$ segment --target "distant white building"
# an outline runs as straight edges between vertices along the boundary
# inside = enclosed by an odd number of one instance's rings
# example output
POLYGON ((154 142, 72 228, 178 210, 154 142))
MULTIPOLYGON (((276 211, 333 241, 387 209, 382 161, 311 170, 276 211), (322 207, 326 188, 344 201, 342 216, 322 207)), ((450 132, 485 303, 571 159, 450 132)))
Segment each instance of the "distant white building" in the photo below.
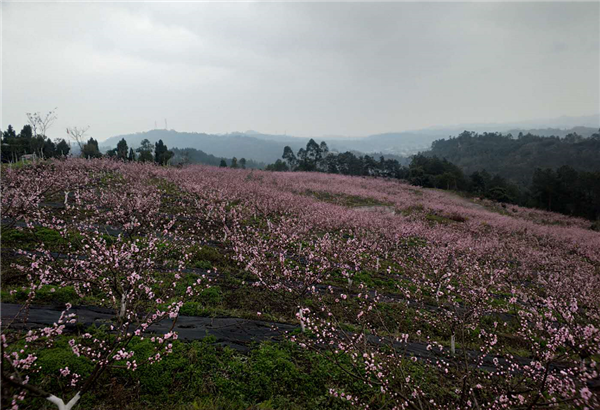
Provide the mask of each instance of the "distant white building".
POLYGON ((34 161, 38 158, 36 154, 35 153, 33 154, 25 154, 21 156, 20 160, 23 161, 34 161))

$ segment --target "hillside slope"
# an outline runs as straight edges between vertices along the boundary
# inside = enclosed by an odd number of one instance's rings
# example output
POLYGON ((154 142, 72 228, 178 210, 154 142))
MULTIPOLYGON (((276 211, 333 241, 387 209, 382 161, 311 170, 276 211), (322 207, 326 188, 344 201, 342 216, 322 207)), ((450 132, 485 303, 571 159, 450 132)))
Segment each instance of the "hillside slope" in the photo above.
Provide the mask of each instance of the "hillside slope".
MULTIPOLYGON (((481 409, 500 409, 561 401, 566 409, 599 407, 596 365, 600 351, 600 233, 589 230, 589 221, 525 208, 470 202, 443 191, 418 188, 392 180, 299 172, 283 173, 192 165, 180 168, 105 160, 72 159, 2 169, 2 302, 11 304, 2 309, 4 358, 15 358, 14 385, 22 377, 48 391, 70 397, 100 373, 92 395, 84 392, 82 400, 88 408, 127 408, 143 402, 146 409, 162 409, 167 401, 197 408, 208 399, 214 408, 247 409, 274 402, 273 408, 348 409, 359 407, 380 408, 466 409, 457 390, 476 398, 481 409), (180 329, 182 338, 204 340, 184 344, 173 332, 180 329), (30 327, 18 312, 31 312, 30 327), (12 312, 19 320, 3 316, 12 312)), ((23 409, 41 408, 39 399, 27 395, 18 399, 23 409)), ((18 389, 13 389, 2 404, 10 403, 18 389)))

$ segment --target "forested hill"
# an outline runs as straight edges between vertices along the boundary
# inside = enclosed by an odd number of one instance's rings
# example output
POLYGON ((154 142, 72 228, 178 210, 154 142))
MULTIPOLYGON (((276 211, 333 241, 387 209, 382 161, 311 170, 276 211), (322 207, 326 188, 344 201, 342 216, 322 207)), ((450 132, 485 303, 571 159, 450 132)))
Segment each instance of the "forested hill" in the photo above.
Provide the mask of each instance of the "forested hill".
POLYGON ((173 148, 172 151, 174 155, 170 163, 171 165, 188 164, 203 164, 215 166, 223 166, 223 162, 228 167, 236 168, 236 164, 241 168, 245 168, 260 169, 265 168, 266 164, 242 157, 224 158, 226 157, 218 157, 193 148, 187 148, 181 149, 177 148, 173 148))
POLYGON ((486 133, 480 134, 466 131, 455 137, 433 142, 431 150, 423 154, 430 156, 435 156, 446 159, 462 168, 467 175, 484 169, 493 174, 497 174, 521 184, 528 185, 531 181, 534 171, 538 168, 546 168, 557 169, 565 164, 579 171, 600 171, 600 130, 587 139, 577 134, 570 134, 563 138, 555 137, 543 137, 529 134, 516 136, 504 135, 497 133, 486 133))

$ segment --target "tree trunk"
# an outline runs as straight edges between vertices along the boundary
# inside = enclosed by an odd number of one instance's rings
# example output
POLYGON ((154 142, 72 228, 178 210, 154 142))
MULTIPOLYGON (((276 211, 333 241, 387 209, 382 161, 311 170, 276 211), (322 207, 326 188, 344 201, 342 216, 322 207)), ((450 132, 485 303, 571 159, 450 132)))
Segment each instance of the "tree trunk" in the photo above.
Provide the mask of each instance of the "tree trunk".
POLYGON ((124 293, 121 297, 121 306, 119 314, 119 318, 124 318, 126 311, 126 296, 124 293))
POLYGON ((300 308, 299 311, 299 316, 300 320, 301 328, 302 333, 305 333, 305 325, 302 319, 303 319, 303 315, 302 308, 300 308))

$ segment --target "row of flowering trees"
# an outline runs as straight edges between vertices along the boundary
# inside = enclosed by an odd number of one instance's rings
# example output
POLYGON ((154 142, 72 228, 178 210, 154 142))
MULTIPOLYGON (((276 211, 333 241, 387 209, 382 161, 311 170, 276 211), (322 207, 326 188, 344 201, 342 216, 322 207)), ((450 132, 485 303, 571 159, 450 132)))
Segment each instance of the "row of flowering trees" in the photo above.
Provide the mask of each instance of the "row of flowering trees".
POLYGON ((134 369, 141 364, 157 362, 172 350, 172 341, 178 337, 174 331, 153 339, 154 353, 147 357, 136 358, 130 344, 134 337, 142 337, 155 324, 166 318, 171 319, 174 327, 183 302, 203 285, 201 278, 182 290, 182 270, 187 262, 189 245, 183 240, 172 216, 162 211, 165 193, 152 182, 154 166, 128 165, 107 161, 68 160, 49 164, 43 163, 19 169, 5 169, 2 178, 2 208, 3 228, 15 227, 31 231, 40 226, 56 230, 69 244, 61 253, 52 252, 42 244, 35 249, 18 249, 12 265, 20 274, 22 289, 28 292, 27 300, 16 317, 3 321, 2 340, 2 358, 3 404, 10 404, 14 409, 29 395, 44 397, 61 409, 71 409, 106 371, 115 366, 134 369), (41 288, 50 286, 54 288, 72 286, 79 297, 92 296, 114 312, 114 318, 107 325, 106 332, 90 332, 74 336, 65 335, 66 326, 78 321, 68 303, 55 325, 36 329, 20 325, 27 321, 28 311, 41 288), (58 376, 67 379, 72 394, 69 398, 55 396, 38 376, 42 370, 36 362, 38 350, 53 346, 61 337, 69 337, 69 344, 74 355, 85 358, 92 366, 91 371, 85 375, 63 368, 58 376))
POLYGON ((171 333, 156 339, 154 355, 136 359, 130 341, 164 318, 176 318, 183 303, 204 283, 182 289, 190 247, 216 241, 229 251, 241 274, 251 274, 253 285, 288 299, 304 332, 291 338, 301 346, 319 352, 379 394, 369 397, 354 393, 349 386, 331 386, 331 394, 359 407, 457 409, 580 407, 594 408, 600 404, 596 390, 600 339, 600 234, 585 229, 581 220, 513 207, 510 215, 500 215, 443 194, 418 189, 396 182, 319 174, 262 172, 194 166, 181 169, 165 168, 144 164, 70 160, 6 171, 2 180, 2 223, 25 230, 41 225, 58 230, 73 245, 59 256, 44 248, 23 251, 15 264, 27 281, 31 305, 40 286, 73 286, 80 295, 93 294, 115 312, 105 339, 89 334, 72 338, 72 353, 89 357, 95 368, 88 376, 62 371, 73 385, 74 401, 56 398, 29 381, 35 379, 35 350, 61 336, 70 317, 68 308, 54 327, 21 332, 11 323, 3 323, 3 379, 14 386, 14 405, 28 392, 43 395, 63 409, 75 403, 111 365, 134 369, 142 362, 156 362, 170 350, 171 333), (361 197, 369 206, 353 208, 361 197))
MULTIPOLYGON (((439 194, 413 190, 404 185, 381 181, 303 174, 259 174, 239 184, 240 174, 214 176, 230 185, 230 192, 240 197, 258 195, 263 209, 251 207, 260 223, 235 224, 229 238, 241 267, 255 276, 257 285, 296 299, 297 317, 306 333, 294 339, 303 345, 321 352, 328 350, 341 367, 384 394, 390 408, 540 408, 557 406, 594 407, 599 405, 597 393, 598 373, 597 360, 600 353, 600 291, 599 262, 600 237, 594 232, 580 228, 580 221, 547 214, 544 218, 561 220, 563 226, 532 223, 537 214, 522 208, 513 208, 514 216, 498 215, 439 194), (311 194, 318 191, 343 198, 366 196, 396 210, 395 214, 384 212, 363 212, 332 204, 315 202, 311 194), (398 278, 394 295, 383 295, 352 282, 359 271, 398 278), (447 393, 442 397, 435 397, 434 379, 442 380, 447 393), (415 378, 416 366, 428 375, 415 378), (339 278, 337 286, 318 286, 331 283, 331 278, 339 278), (387 314, 391 305, 400 312, 395 316, 387 314), (351 367, 343 359, 336 356, 351 357, 351 367), (425 348, 421 355, 413 352, 420 346, 425 348), (313 295, 308 306, 306 295, 313 295)), ((354 405, 368 407, 369 403, 343 391, 333 391, 354 405)))

